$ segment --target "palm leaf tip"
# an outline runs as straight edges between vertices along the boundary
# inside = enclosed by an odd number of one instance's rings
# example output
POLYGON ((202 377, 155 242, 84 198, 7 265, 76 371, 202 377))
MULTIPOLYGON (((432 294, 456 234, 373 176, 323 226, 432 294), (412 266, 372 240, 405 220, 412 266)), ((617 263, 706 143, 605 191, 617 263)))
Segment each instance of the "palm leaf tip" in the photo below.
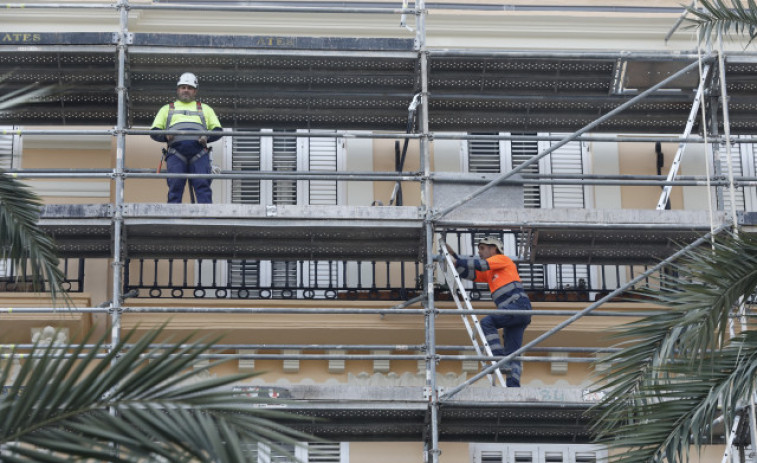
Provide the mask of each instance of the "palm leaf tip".
POLYGON ((173 461, 239 462, 249 442, 285 443, 311 440, 308 436, 286 426, 293 418, 279 409, 265 408, 263 400, 238 394, 232 386, 257 374, 252 373, 205 379, 192 366, 201 360, 198 356, 212 348, 212 344, 196 343, 185 346, 185 339, 164 348, 171 353, 159 359, 161 369, 143 361, 155 355, 153 344, 161 330, 155 330, 132 342, 134 332, 128 332, 104 359, 90 354, 106 347, 106 335, 95 341, 86 356, 81 345, 90 344, 90 334, 80 343, 51 347, 35 352, 34 360, 24 362, 15 379, 13 389, 17 392, 0 398, 0 447, 10 456, 2 461, 48 461, 37 458, 47 450, 60 456, 60 461, 76 461, 87 458, 109 460, 106 455, 115 445, 120 451, 111 461, 150 461, 161 456, 173 461), (134 393, 121 385, 144 385, 134 393), (78 354, 76 362, 68 354, 78 354), (177 375, 185 380, 176 383, 177 375), (196 350, 198 355, 185 355, 196 350))

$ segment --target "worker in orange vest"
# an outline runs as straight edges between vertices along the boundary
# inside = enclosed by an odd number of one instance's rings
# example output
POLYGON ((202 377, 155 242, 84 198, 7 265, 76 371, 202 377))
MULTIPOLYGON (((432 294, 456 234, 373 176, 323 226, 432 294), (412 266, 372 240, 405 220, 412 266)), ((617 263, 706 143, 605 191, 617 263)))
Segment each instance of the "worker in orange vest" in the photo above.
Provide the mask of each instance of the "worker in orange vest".
MULTIPOLYGON (((448 250, 455 260, 455 265, 460 277, 488 284, 494 302, 498 310, 502 310, 503 314, 489 315, 481 319, 480 326, 494 356, 509 355, 521 347, 525 330, 532 320, 530 315, 507 314, 507 310, 531 310, 531 304, 524 290, 515 263, 504 254, 503 244, 499 239, 492 237, 485 237, 478 242, 478 256, 460 257, 447 245, 448 250), (504 347, 500 339, 499 329, 503 329, 504 347)), ((501 370, 506 377, 506 387, 519 387, 522 370, 522 362, 513 359, 502 365, 501 370)))

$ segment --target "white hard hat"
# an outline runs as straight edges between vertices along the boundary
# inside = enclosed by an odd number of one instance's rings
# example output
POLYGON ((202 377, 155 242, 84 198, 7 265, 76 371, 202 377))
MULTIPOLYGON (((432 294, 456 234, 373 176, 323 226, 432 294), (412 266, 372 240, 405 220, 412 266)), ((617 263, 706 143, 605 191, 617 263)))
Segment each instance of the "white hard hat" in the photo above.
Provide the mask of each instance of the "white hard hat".
POLYGON ((192 73, 188 72, 182 74, 179 79, 177 86, 186 85, 190 86, 196 89, 199 87, 197 77, 192 73))
POLYGON ((504 254, 504 247, 502 241, 492 236, 487 236, 482 239, 478 242, 479 246, 481 244, 492 245, 496 247, 501 254, 504 254))

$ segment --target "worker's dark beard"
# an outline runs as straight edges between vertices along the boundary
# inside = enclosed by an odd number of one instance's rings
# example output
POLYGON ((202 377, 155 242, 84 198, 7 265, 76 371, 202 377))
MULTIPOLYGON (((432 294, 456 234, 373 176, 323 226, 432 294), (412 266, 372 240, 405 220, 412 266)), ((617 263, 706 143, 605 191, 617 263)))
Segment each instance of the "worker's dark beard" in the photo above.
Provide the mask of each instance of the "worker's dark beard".
POLYGON ((184 103, 189 103, 193 101, 195 99, 193 95, 189 93, 185 92, 179 92, 178 95, 178 100, 184 103))

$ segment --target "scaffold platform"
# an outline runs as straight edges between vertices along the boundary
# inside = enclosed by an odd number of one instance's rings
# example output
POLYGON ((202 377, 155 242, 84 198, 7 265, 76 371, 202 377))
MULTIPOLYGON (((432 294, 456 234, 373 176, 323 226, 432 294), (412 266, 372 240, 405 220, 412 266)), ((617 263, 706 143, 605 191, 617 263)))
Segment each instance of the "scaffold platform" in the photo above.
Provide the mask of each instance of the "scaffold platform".
MULTIPOLYGON (((424 219, 420 208, 408 206, 392 207, 368 206, 274 206, 227 204, 178 204, 131 203, 123 205, 125 255, 132 258, 248 258, 293 260, 302 259, 325 260, 392 260, 421 261, 425 251, 424 219)), ((474 208, 455 211, 439 223, 439 227, 472 226, 483 228, 516 230, 529 236, 525 256, 534 263, 629 264, 657 263, 686 244, 710 231, 709 214, 705 211, 604 210, 568 209, 519 209, 479 210, 474 208)), ((43 207, 39 225, 56 240, 63 257, 112 257, 113 205, 48 205, 43 207)), ((724 220, 723 214, 717 214, 718 225, 724 220)))

